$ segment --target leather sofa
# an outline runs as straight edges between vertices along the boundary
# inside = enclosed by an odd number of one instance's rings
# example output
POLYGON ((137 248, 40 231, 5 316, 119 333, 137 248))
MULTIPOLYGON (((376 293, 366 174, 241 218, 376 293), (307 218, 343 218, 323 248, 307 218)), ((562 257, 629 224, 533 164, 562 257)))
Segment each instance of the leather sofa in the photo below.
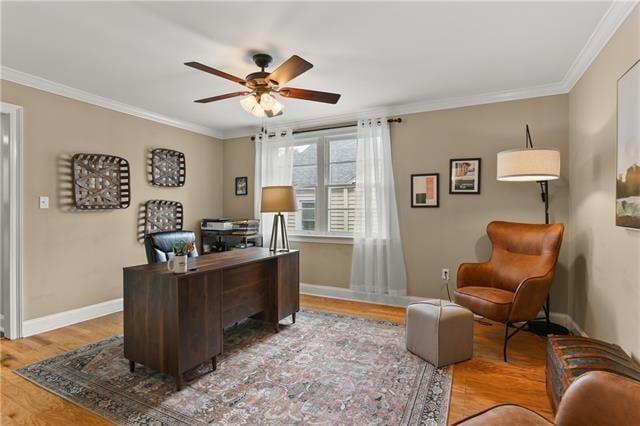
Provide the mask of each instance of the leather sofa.
POLYGON ((198 253, 195 245, 196 239, 194 231, 166 231, 146 235, 144 238, 144 242, 147 259, 149 264, 165 262, 169 260, 173 255, 173 249, 174 245, 180 242, 190 242, 194 244, 194 250, 187 256, 192 257, 197 257, 198 253))
POLYGON ((571 384, 561 401, 553 423, 533 411, 517 405, 499 405, 469 417, 455 424, 462 426, 502 426, 511 425, 546 426, 554 424, 558 426, 601 426, 616 425, 620 426, 640 424, 640 382, 616 374, 600 371, 593 371, 582 375, 571 384))
POLYGON ((507 361, 507 345, 509 338, 521 330, 524 325, 514 327, 514 323, 534 320, 547 299, 554 275, 563 235, 564 228, 563 224, 531 224, 493 221, 487 227, 487 233, 492 244, 492 252, 489 260, 482 263, 464 263, 460 265, 457 275, 457 288, 454 292, 454 301, 480 316, 505 324, 505 338, 503 348, 504 361, 507 361), (510 328, 517 329, 509 335, 510 328))

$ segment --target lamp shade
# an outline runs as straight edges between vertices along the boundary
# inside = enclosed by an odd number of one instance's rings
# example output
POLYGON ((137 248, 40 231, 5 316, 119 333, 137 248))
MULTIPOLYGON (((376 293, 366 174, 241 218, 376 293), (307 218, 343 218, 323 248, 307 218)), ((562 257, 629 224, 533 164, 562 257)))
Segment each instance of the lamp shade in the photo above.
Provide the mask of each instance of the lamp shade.
POLYGON ((292 212, 297 210, 294 189, 292 186, 268 186, 262 188, 261 208, 261 212, 292 212))
POLYGON ((501 181, 539 181, 554 180, 560 178, 560 152, 552 149, 537 148, 528 148, 503 151, 497 154, 497 179, 501 181))

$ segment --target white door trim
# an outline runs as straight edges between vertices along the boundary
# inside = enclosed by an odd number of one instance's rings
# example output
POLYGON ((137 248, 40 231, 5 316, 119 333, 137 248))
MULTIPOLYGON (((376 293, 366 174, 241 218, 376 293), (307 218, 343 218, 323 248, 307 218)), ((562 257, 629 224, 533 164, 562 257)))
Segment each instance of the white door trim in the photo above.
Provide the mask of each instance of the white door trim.
POLYGON ((5 330, 5 338, 14 339, 22 337, 23 310, 22 301, 22 279, 23 275, 22 264, 23 254, 22 233, 22 208, 23 204, 22 195, 22 175, 23 165, 22 161, 23 141, 23 107, 0 102, 0 112, 10 114, 10 181, 9 188, 10 196, 9 243, 10 247, 9 266, 10 273, 9 286, 9 329, 5 330))

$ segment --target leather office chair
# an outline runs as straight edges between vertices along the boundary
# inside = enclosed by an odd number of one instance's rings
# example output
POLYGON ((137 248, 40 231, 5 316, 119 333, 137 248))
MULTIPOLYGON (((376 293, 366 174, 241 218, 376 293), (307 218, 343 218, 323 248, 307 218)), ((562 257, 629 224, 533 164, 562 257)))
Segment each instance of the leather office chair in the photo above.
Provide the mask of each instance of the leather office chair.
POLYGON ((198 253, 195 245, 196 239, 194 231, 166 231, 146 235, 144 239, 145 248, 148 264, 164 262, 168 261, 173 255, 173 246, 181 241, 194 243, 194 250, 187 257, 197 257, 198 253))
POLYGON ((594 371, 583 374, 570 385, 562 399, 557 412, 554 424, 540 415, 526 408, 516 405, 508 404, 496 406, 467 418, 455 424, 459 426, 502 426, 513 425, 546 426, 552 425, 563 426, 583 426, 634 425, 640 423, 640 382, 616 374, 600 371, 594 371))
POLYGON ((487 232, 492 244, 492 253, 490 259, 483 263, 464 263, 460 265, 457 275, 457 288, 454 293, 454 301, 481 316, 505 324, 505 337, 503 349, 504 360, 507 361, 507 344, 509 339, 523 328, 526 324, 515 327, 514 323, 534 320, 547 299, 554 274, 562 239, 564 228, 563 224, 529 224, 493 221, 487 227, 487 232), (517 329, 509 335, 510 327, 517 329))

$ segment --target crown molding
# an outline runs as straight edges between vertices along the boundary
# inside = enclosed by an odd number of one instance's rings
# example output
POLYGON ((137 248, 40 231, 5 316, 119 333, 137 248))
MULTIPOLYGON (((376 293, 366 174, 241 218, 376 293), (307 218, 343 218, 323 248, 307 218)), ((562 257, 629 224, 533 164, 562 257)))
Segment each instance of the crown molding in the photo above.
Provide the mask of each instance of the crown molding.
POLYGON ((562 81, 563 86, 566 88, 566 92, 570 91, 586 71, 605 46, 634 8, 638 5, 639 1, 613 1, 597 25, 595 29, 566 73, 562 81))
POLYGON ((107 98, 103 97, 78 89, 55 82, 33 75, 7 67, 3 66, 0 69, 0 79, 6 80, 33 88, 105 108, 134 116, 166 125, 204 135, 222 139, 222 133, 214 129, 197 124, 173 118, 107 98))
MULTIPOLYGON (((560 82, 520 89, 502 91, 455 98, 447 98, 367 110, 357 113, 327 116, 316 119, 293 121, 271 121, 275 127, 302 128, 309 128, 356 120, 366 118, 417 113, 487 104, 568 93, 592 63, 634 8, 638 5, 639 1, 613 1, 601 19, 563 78, 560 82)), ((233 129, 222 132, 223 139, 243 137, 255 134, 260 125, 233 129)))
MULTIPOLYGON (((520 89, 499 91, 469 96, 446 98, 365 110, 360 112, 328 116, 314 119, 290 121, 282 120, 270 120, 274 128, 291 128, 295 129, 310 128, 339 123, 356 121, 362 119, 395 115, 402 115, 425 112, 488 104, 568 93, 566 88, 561 82, 520 89)), ((260 125, 248 126, 240 128, 223 131, 223 139, 229 139, 249 136, 255 134, 260 125)))
MULTIPOLYGON (((613 1, 561 81, 554 83, 519 89, 485 93, 476 95, 438 99, 406 104, 364 110, 354 113, 326 116, 312 119, 289 121, 285 119, 273 119, 268 122, 274 127, 309 128, 344 122, 349 122, 365 118, 410 114, 517 100, 568 93, 577 82, 639 2, 635 1, 613 1)), ((224 131, 175 119, 51 81, 3 66, 0 69, 0 78, 38 89, 167 125, 220 139, 229 139, 254 135, 261 124, 246 126, 224 131)))

